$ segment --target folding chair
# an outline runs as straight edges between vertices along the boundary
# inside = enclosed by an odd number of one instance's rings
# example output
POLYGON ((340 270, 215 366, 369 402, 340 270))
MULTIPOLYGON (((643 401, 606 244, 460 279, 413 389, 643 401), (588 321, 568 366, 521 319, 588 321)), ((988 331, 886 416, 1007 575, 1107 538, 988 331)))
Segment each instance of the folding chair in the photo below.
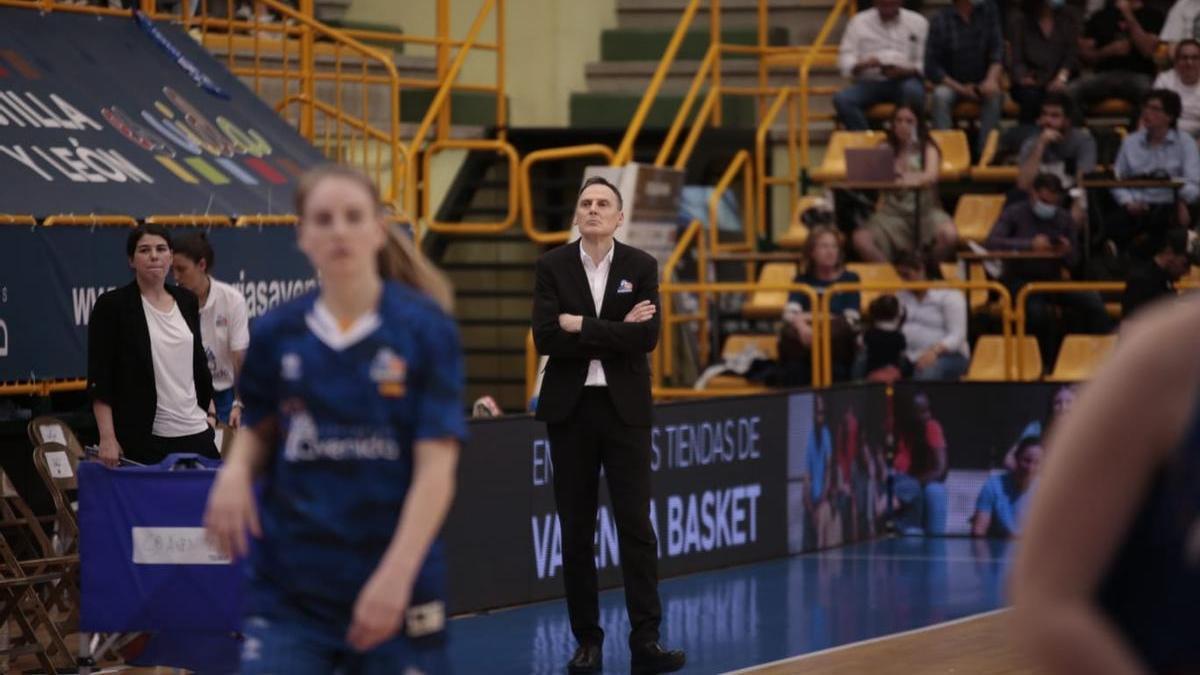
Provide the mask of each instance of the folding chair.
POLYGON ((34 447, 47 443, 58 443, 68 447, 72 453, 81 461, 84 457, 85 453, 81 443, 70 427, 59 419, 52 416, 40 416, 30 421, 26 428, 28 437, 34 447))
POLYGON ((74 660, 62 637, 58 627, 42 598, 42 593, 63 581, 63 571, 30 573, 13 552, 6 537, 0 537, 0 625, 7 625, 10 620, 17 626, 19 633, 0 653, 11 660, 27 655, 32 655, 46 672, 52 675, 58 674, 60 668, 71 669, 74 665, 74 660))

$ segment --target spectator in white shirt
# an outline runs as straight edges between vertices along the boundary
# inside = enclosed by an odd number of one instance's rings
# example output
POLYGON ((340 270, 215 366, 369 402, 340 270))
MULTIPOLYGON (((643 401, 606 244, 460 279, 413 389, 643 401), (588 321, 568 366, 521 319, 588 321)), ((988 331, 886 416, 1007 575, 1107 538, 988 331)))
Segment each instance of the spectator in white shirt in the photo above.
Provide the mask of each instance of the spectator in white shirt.
POLYGON ((920 110, 924 109, 925 92, 923 80, 925 45, 928 32, 928 21, 916 12, 901 8, 902 0, 874 0, 874 8, 857 14, 847 24, 839 49, 839 69, 844 77, 852 78, 854 82, 834 95, 834 106, 843 125, 850 130, 864 130, 868 128, 866 109, 877 103, 908 104, 920 110))
POLYGON ((1172 49, 1180 42, 1187 39, 1200 39, 1200 0, 1177 0, 1168 12, 1167 17, 1159 36, 1161 40, 1170 44, 1172 49))
POLYGON ((235 388, 249 342, 247 306, 242 295, 232 286, 213 279, 211 274, 215 261, 213 248, 203 232, 182 237, 176 242, 172 268, 177 283, 195 294, 199 298, 201 337, 213 383, 213 406, 218 420, 233 427, 239 426, 242 407, 235 388))
POLYGON ((1200 41, 1189 38, 1179 42, 1174 51, 1174 68, 1159 73, 1152 88, 1174 91, 1181 99, 1182 111, 1177 123, 1177 128, 1187 134, 1196 137, 1200 132, 1200 41))
MULTIPOLYGON (((904 311, 903 331, 906 343, 906 357, 913 365, 913 378, 921 381, 956 380, 966 374, 969 364, 969 349, 967 339, 967 304, 962 290, 935 288, 927 290, 905 290, 895 294, 904 311)), ((903 280, 912 282, 941 277, 936 264, 917 253, 906 253, 895 264, 896 271, 903 280), (930 267, 935 274, 928 274, 930 267)))

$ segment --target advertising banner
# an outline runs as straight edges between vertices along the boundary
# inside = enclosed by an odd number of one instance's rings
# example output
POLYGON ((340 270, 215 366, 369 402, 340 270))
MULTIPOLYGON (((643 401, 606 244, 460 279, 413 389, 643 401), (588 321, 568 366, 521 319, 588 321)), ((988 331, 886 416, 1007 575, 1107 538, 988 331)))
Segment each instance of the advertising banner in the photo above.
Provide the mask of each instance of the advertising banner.
POLYGON ((133 18, 87 16, 0 7, 0 158, 0 213, 46 215, 76 213, 124 214, 139 218, 150 215, 287 213, 290 209, 296 179, 306 168, 322 161, 320 154, 180 27, 133 18))
MULTIPOLYGON (((823 545, 868 538, 875 532, 875 513, 867 504, 877 461, 882 435, 868 420, 881 421, 885 398, 882 386, 837 389, 819 395, 803 392, 658 405, 651 434, 653 483, 651 518, 657 534, 660 578, 778 557, 823 545), (844 441, 835 457, 832 443, 813 449, 816 481, 829 487, 811 504, 795 497, 810 480, 807 440, 815 427, 831 439, 835 430, 844 441), (808 506, 819 511, 823 537, 805 536, 808 506), (828 422, 813 422, 817 405, 828 411, 828 422)), ((457 613, 557 597, 563 594, 561 537, 553 493, 553 462, 544 424, 527 416, 475 421, 462 456, 456 500, 445 530, 451 568, 451 610, 457 613)), ((602 479, 595 558, 603 588, 620 584, 619 538, 608 495, 602 479)))
MULTIPOLYGON (((133 281, 125 247, 130 228, 57 226, 48 227, 0 226, 0 382, 21 382, 86 377, 87 333, 88 319, 98 297, 106 291, 133 281)), ((216 254, 213 276, 234 286, 245 296, 251 320, 271 308, 316 286, 313 270, 297 247, 294 226, 212 228, 207 234, 216 254)), ((171 228, 172 236, 182 236, 192 228, 171 228)))

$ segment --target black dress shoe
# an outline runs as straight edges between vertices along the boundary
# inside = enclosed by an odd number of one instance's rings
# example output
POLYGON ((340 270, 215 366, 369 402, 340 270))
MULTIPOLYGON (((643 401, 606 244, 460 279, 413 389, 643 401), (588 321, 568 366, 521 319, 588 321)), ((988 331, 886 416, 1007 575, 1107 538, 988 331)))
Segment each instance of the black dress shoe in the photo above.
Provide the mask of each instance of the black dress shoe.
POLYGON ((600 645, 594 644, 581 644, 577 649, 568 664, 567 669, 568 673, 573 674, 599 673, 602 669, 602 650, 600 645))
POLYGON ((686 659, 685 653, 681 650, 665 650, 659 643, 654 642, 632 650, 632 658, 631 663, 633 675, 646 675, 679 671, 685 665, 686 659))

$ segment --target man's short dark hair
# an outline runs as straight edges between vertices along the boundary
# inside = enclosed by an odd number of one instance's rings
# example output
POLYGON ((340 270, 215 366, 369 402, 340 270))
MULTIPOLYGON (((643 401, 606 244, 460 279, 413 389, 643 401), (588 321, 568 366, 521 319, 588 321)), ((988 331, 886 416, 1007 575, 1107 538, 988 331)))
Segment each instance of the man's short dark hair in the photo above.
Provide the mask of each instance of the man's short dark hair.
POLYGON ((623 199, 621 194, 616 186, 602 176, 592 176, 585 180, 581 188, 577 197, 577 203, 584 190, 594 185, 602 185, 606 187, 615 194, 618 210, 623 210, 623 199))
POLYGON ((173 245, 171 237, 168 231, 164 226, 156 224, 143 224, 135 228, 128 236, 126 245, 127 257, 132 258, 137 248, 138 242, 145 236, 152 235, 162 237, 165 241, 169 250, 173 250, 173 245))
POLYGON ((1144 106, 1151 101, 1156 100, 1162 105, 1164 111, 1170 118, 1172 128, 1180 116, 1182 111, 1182 104, 1180 96, 1172 90, 1159 88, 1160 89, 1153 89, 1144 96, 1142 104, 1144 106))
POLYGON ((1041 110, 1043 111, 1048 107, 1059 107, 1063 112, 1065 118, 1073 123, 1075 120, 1076 111, 1074 102, 1072 98, 1063 92, 1051 92, 1046 95, 1041 104, 1041 110))
POLYGON ((1035 191, 1042 190, 1049 190, 1058 195, 1063 194, 1063 185, 1061 179, 1055 174, 1042 172, 1038 174, 1033 181, 1032 186, 1035 191))

